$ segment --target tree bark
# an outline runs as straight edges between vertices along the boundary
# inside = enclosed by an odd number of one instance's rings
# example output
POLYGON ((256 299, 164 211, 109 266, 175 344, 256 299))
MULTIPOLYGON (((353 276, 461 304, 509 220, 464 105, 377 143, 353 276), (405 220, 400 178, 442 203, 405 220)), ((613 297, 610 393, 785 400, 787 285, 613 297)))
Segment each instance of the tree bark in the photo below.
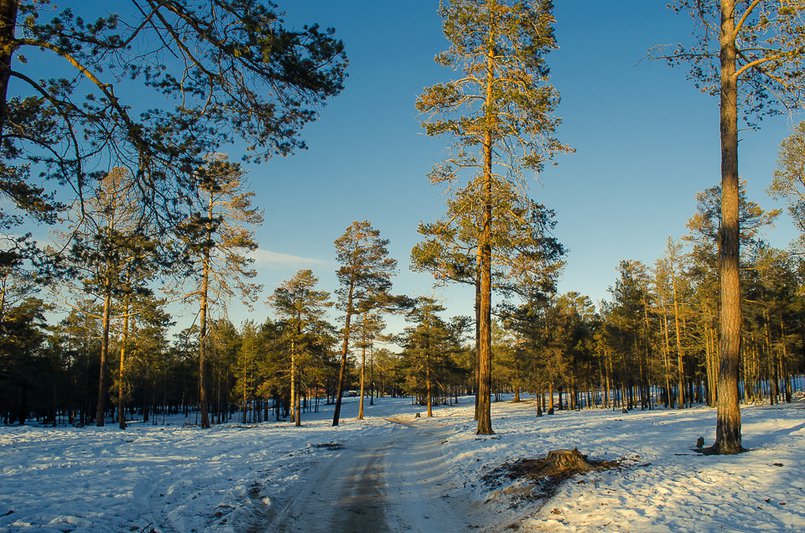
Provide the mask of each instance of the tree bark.
POLYGON ((299 371, 297 367, 296 385, 296 389, 294 402, 293 406, 294 412, 294 423, 296 427, 301 427, 301 402, 302 398, 301 389, 301 381, 299 377, 299 371))
MULTIPOLYGON (((292 339, 291 348, 291 395, 292 419, 296 427, 301 427, 301 402, 299 381, 299 370, 297 362, 297 353, 295 340, 292 339)), ((296 332, 301 338, 301 330, 296 332)), ((300 322, 302 317, 297 317, 300 322)))
POLYGON ((786 344, 785 329, 781 312, 780 315, 780 328, 781 348, 782 352, 781 357, 781 364, 782 368, 781 373, 785 381, 785 399, 786 403, 791 403, 792 399, 792 388, 790 372, 790 366, 788 360, 788 356, 786 344))
POLYGON ((432 408, 432 379, 431 372, 430 363, 429 361, 426 370, 426 391, 427 417, 433 417, 432 408))
POLYGON ((773 351, 770 329, 770 319, 768 309, 763 311, 764 327, 764 343, 769 362, 770 404, 773 405, 779 402, 779 379, 777 359, 774 349, 773 351))
POLYGON ((106 282, 102 318, 102 330, 100 359, 99 386, 96 413, 96 426, 100 427, 105 426, 106 375, 105 377, 108 356, 111 304, 111 289, 106 282))
POLYGON ((374 349, 370 353, 370 401, 369 405, 372 406, 374 405, 375 388, 374 369, 374 349))
POLYGON ((477 250, 476 271, 474 287, 475 291, 474 312, 475 310, 475 356, 473 377, 474 379, 474 419, 477 421, 479 417, 479 358, 481 341, 480 330, 481 289, 481 250, 479 245, 477 250))
POLYGON ((124 388, 125 370, 125 361, 128 338, 129 330, 129 296, 126 296, 124 302, 124 312, 122 330, 118 375, 118 423, 120 429, 126 429, 127 425, 125 419, 125 392, 124 388))
POLYGON ((364 420, 364 402, 365 380, 366 354, 367 337, 366 332, 367 325, 366 321, 368 317, 366 312, 364 312, 362 328, 361 335, 362 333, 361 360, 360 383, 360 391, 358 415, 359 420, 364 420))
MULTIPOLYGON (((210 252, 208 244, 204 250, 202 261, 202 283, 200 299, 199 330, 199 352, 198 383, 199 391, 200 423, 202 429, 210 428, 206 393, 205 376, 207 337, 207 317, 210 267, 210 252)), ((207 230, 207 242, 210 243, 212 239, 212 230, 211 226, 213 218, 213 195, 211 191, 209 200, 207 230)))
MULTIPOLYGON (((492 215, 493 189, 492 161, 494 118, 494 95, 493 90, 495 74, 495 49, 494 12, 490 16, 486 72, 486 87, 485 110, 486 120, 483 143, 483 178, 482 191, 483 215, 481 231, 479 237, 480 267, 479 352, 478 370, 479 374, 478 391, 478 417, 476 434, 483 435, 494 434, 491 423, 491 403, 490 399, 491 387, 491 307, 492 215)), ((493 1, 490 10, 495 6, 493 1)))
POLYGON ((342 346, 341 360, 340 365, 333 420, 332 426, 338 426, 339 424, 343 390, 346 374, 347 358, 349 347, 350 325, 353 308, 354 281, 349 285, 345 319, 344 338, 342 346))
POLYGON ((536 417, 542 417, 543 415, 542 402, 543 404, 543 394, 541 386, 536 388, 535 396, 536 410, 536 417))
POLYGON ((735 0, 721 0, 720 63, 721 102, 720 113, 722 193, 720 239, 720 290, 721 358, 719 371, 716 437, 713 448, 717 453, 732 454, 741 452, 741 420, 738 384, 741 347, 741 321, 739 263, 739 193, 737 115, 736 37, 735 30, 735 0))
POLYGON ((672 290, 674 309, 674 317, 677 357, 678 385, 679 389, 678 406, 679 410, 685 406, 684 383, 684 366, 681 342, 681 335, 679 319, 679 313, 677 289, 676 276, 675 268, 671 267, 672 285, 672 290))
POLYGON ((667 312, 664 300, 661 306, 662 311, 662 315, 660 323, 661 334, 664 340, 663 351, 663 361, 665 374, 664 378, 665 384, 665 405, 667 409, 671 407, 670 363, 669 359, 670 349, 669 330, 667 312))

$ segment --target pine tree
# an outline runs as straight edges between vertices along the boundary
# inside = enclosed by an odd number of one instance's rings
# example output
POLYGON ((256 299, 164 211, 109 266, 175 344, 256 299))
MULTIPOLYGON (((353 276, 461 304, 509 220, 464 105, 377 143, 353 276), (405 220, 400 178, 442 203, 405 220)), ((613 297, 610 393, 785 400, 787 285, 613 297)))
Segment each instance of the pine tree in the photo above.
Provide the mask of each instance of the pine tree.
POLYGON ((257 248, 253 233, 247 226, 262 224, 262 213, 250 204, 255 193, 247 191, 243 173, 239 165, 230 162, 221 154, 211 157, 206 166, 197 171, 198 195, 195 209, 179 227, 179 233, 186 246, 189 261, 194 265, 196 288, 186 297, 197 297, 199 302, 199 335, 198 386, 202 428, 210 428, 206 383, 206 360, 208 348, 208 317, 211 294, 219 302, 238 294, 247 304, 257 299, 260 287, 248 281, 257 274, 251 267, 253 260, 247 253, 257 248))
POLYGON ((738 157, 738 130, 739 110, 742 103, 748 119, 776 110, 775 102, 794 110, 802 103, 805 89, 805 25, 803 21, 804 5, 798 0, 678 0, 673 5, 676 10, 688 10, 697 24, 698 43, 690 49, 680 47, 666 57, 673 63, 690 63, 693 81, 702 91, 720 95, 721 177, 721 224, 719 235, 720 366, 718 388, 716 439, 711 449, 713 453, 734 454, 741 451, 741 422, 738 385, 741 345, 740 230, 740 193, 738 157))
POLYGON ((378 311, 373 308, 377 305, 370 301, 370 305, 364 307, 358 314, 355 328, 357 340, 361 351, 361 359, 359 375, 359 394, 358 419, 363 421, 367 376, 367 351, 372 352, 374 343, 381 336, 386 324, 378 311))
POLYGON ((342 346, 333 422, 333 427, 339 424, 343 390, 345 385, 353 315, 357 312, 371 311, 373 301, 378 303, 382 300, 381 295, 387 295, 392 285, 391 279, 396 270, 397 261, 388 256, 388 239, 381 239, 379 230, 372 227, 369 221, 354 221, 335 242, 337 262, 342 266, 336 271, 340 286, 336 293, 338 298, 338 306, 345 312, 342 346))
POLYGON ((408 315, 408 320, 414 323, 414 327, 408 327, 400 338, 404 350, 403 357, 406 362, 408 377, 410 381, 409 391, 424 399, 427 417, 433 417, 432 409, 434 398, 447 380, 451 354, 460 350, 460 344, 457 338, 455 329, 437 315, 446 309, 433 299, 426 297, 420 297, 408 315))
MULTIPOLYGON (((99 387, 96 414, 96 425, 103 426, 105 422, 107 387, 107 364, 110 347, 110 329, 115 319, 122 319, 124 323, 123 337, 127 336, 128 307, 132 296, 138 292, 147 292, 146 286, 157 270, 156 248, 152 226, 144 215, 142 196, 130 173, 122 167, 114 167, 99 181, 93 195, 81 202, 76 202, 68 218, 71 228, 64 237, 71 243, 66 264, 73 277, 79 279, 84 292, 102 301, 101 322, 102 327, 100 353, 99 387)), ((122 342, 120 364, 118 370, 118 385, 123 383, 126 338, 122 342)), ((120 429, 125 429, 125 421, 119 418, 120 429)), ((118 389, 118 400, 122 399, 122 390, 118 389)), ((59 257, 60 252, 52 250, 52 255, 59 257)))
POLYGON ((301 426, 301 376, 305 369, 304 360, 311 358, 311 350, 316 343, 326 308, 331 306, 328 292, 315 289, 318 281, 311 270, 300 270, 289 280, 276 289, 270 299, 271 304, 277 312, 279 319, 285 322, 285 340, 288 346, 290 397, 293 420, 296 426, 301 426))
POLYGON ((451 45, 449 49, 435 57, 438 64, 460 70, 463 76, 459 79, 426 88, 417 101, 417 110, 432 117, 423 124, 428 135, 449 135, 454 139, 455 157, 435 167, 430 177, 433 182, 452 181, 470 172, 469 184, 466 189, 474 199, 480 213, 477 235, 479 299, 478 326, 479 337, 478 434, 491 434, 491 336, 492 278, 495 219, 509 214, 495 211, 497 201, 517 196, 523 170, 538 170, 554 152, 565 149, 552 136, 559 122, 550 116, 559 101, 556 92, 548 82, 548 70, 543 57, 556 46, 552 29, 552 2, 545 0, 534 2, 511 0, 453 0, 442 4, 440 12, 444 18, 444 33, 451 45))

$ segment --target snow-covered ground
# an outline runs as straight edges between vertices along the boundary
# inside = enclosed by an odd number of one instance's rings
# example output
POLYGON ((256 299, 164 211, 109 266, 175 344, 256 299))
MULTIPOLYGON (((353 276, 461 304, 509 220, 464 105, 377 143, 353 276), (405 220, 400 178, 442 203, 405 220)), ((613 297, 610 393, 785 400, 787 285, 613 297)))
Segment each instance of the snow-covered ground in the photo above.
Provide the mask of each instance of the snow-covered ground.
POLYGON ((602 410, 567 412, 535 419, 533 402, 493 404, 494 437, 475 437, 470 398, 457 405, 437 408, 434 419, 413 418, 422 408, 404 399, 381 398, 367 408, 367 420, 355 421, 357 398, 348 398, 340 427, 330 426, 330 410, 303 416, 304 427, 272 422, 258 425, 227 424, 206 431, 183 425, 181 417, 168 426, 133 424, 124 432, 114 426, 74 428, 0 427, 0 531, 329 531, 348 530, 361 520, 386 526, 365 530, 462 531, 469 527, 496 532, 512 525, 527 531, 627 530, 632 531, 805 531, 805 400, 788 405, 743 408, 744 445, 752 451, 735 456, 702 456, 689 450, 701 434, 709 445, 714 437, 714 410, 703 408, 622 413, 602 410), (479 480, 504 462, 542 456, 552 449, 575 447, 595 459, 623 459, 621 468, 568 479, 549 500, 523 498, 529 487, 507 479, 491 485, 479 480))

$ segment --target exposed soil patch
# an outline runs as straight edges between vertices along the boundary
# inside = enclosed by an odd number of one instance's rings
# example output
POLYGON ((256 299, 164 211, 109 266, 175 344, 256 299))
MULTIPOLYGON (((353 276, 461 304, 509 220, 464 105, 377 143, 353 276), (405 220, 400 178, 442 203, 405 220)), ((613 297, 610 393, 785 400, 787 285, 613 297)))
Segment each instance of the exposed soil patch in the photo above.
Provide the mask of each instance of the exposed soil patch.
POLYGON ((512 499, 514 505, 525 500, 536 499, 548 499, 554 495, 558 487, 563 481, 579 474, 612 469, 620 466, 620 461, 609 461, 589 459, 575 448, 571 450, 552 450, 545 457, 534 459, 523 459, 503 464, 482 477, 483 482, 493 488, 499 488, 508 481, 516 481, 494 494, 502 494, 512 499))

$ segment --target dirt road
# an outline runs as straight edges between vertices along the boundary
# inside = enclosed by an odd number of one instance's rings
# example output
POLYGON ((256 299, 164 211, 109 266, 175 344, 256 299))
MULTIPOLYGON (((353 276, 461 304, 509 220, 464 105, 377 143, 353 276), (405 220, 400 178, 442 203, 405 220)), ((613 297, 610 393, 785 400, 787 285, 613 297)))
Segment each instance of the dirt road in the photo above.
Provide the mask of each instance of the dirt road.
POLYGON ((449 426, 441 426, 432 420, 413 423, 397 423, 395 430, 373 439, 366 437, 347 443, 337 454, 307 471, 297 491, 293 491, 263 530, 282 532, 358 532, 362 533, 389 532, 443 532, 485 529, 490 517, 484 517, 481 505, 463 498, 445 466, 440 445, 454 429, 449 426))

